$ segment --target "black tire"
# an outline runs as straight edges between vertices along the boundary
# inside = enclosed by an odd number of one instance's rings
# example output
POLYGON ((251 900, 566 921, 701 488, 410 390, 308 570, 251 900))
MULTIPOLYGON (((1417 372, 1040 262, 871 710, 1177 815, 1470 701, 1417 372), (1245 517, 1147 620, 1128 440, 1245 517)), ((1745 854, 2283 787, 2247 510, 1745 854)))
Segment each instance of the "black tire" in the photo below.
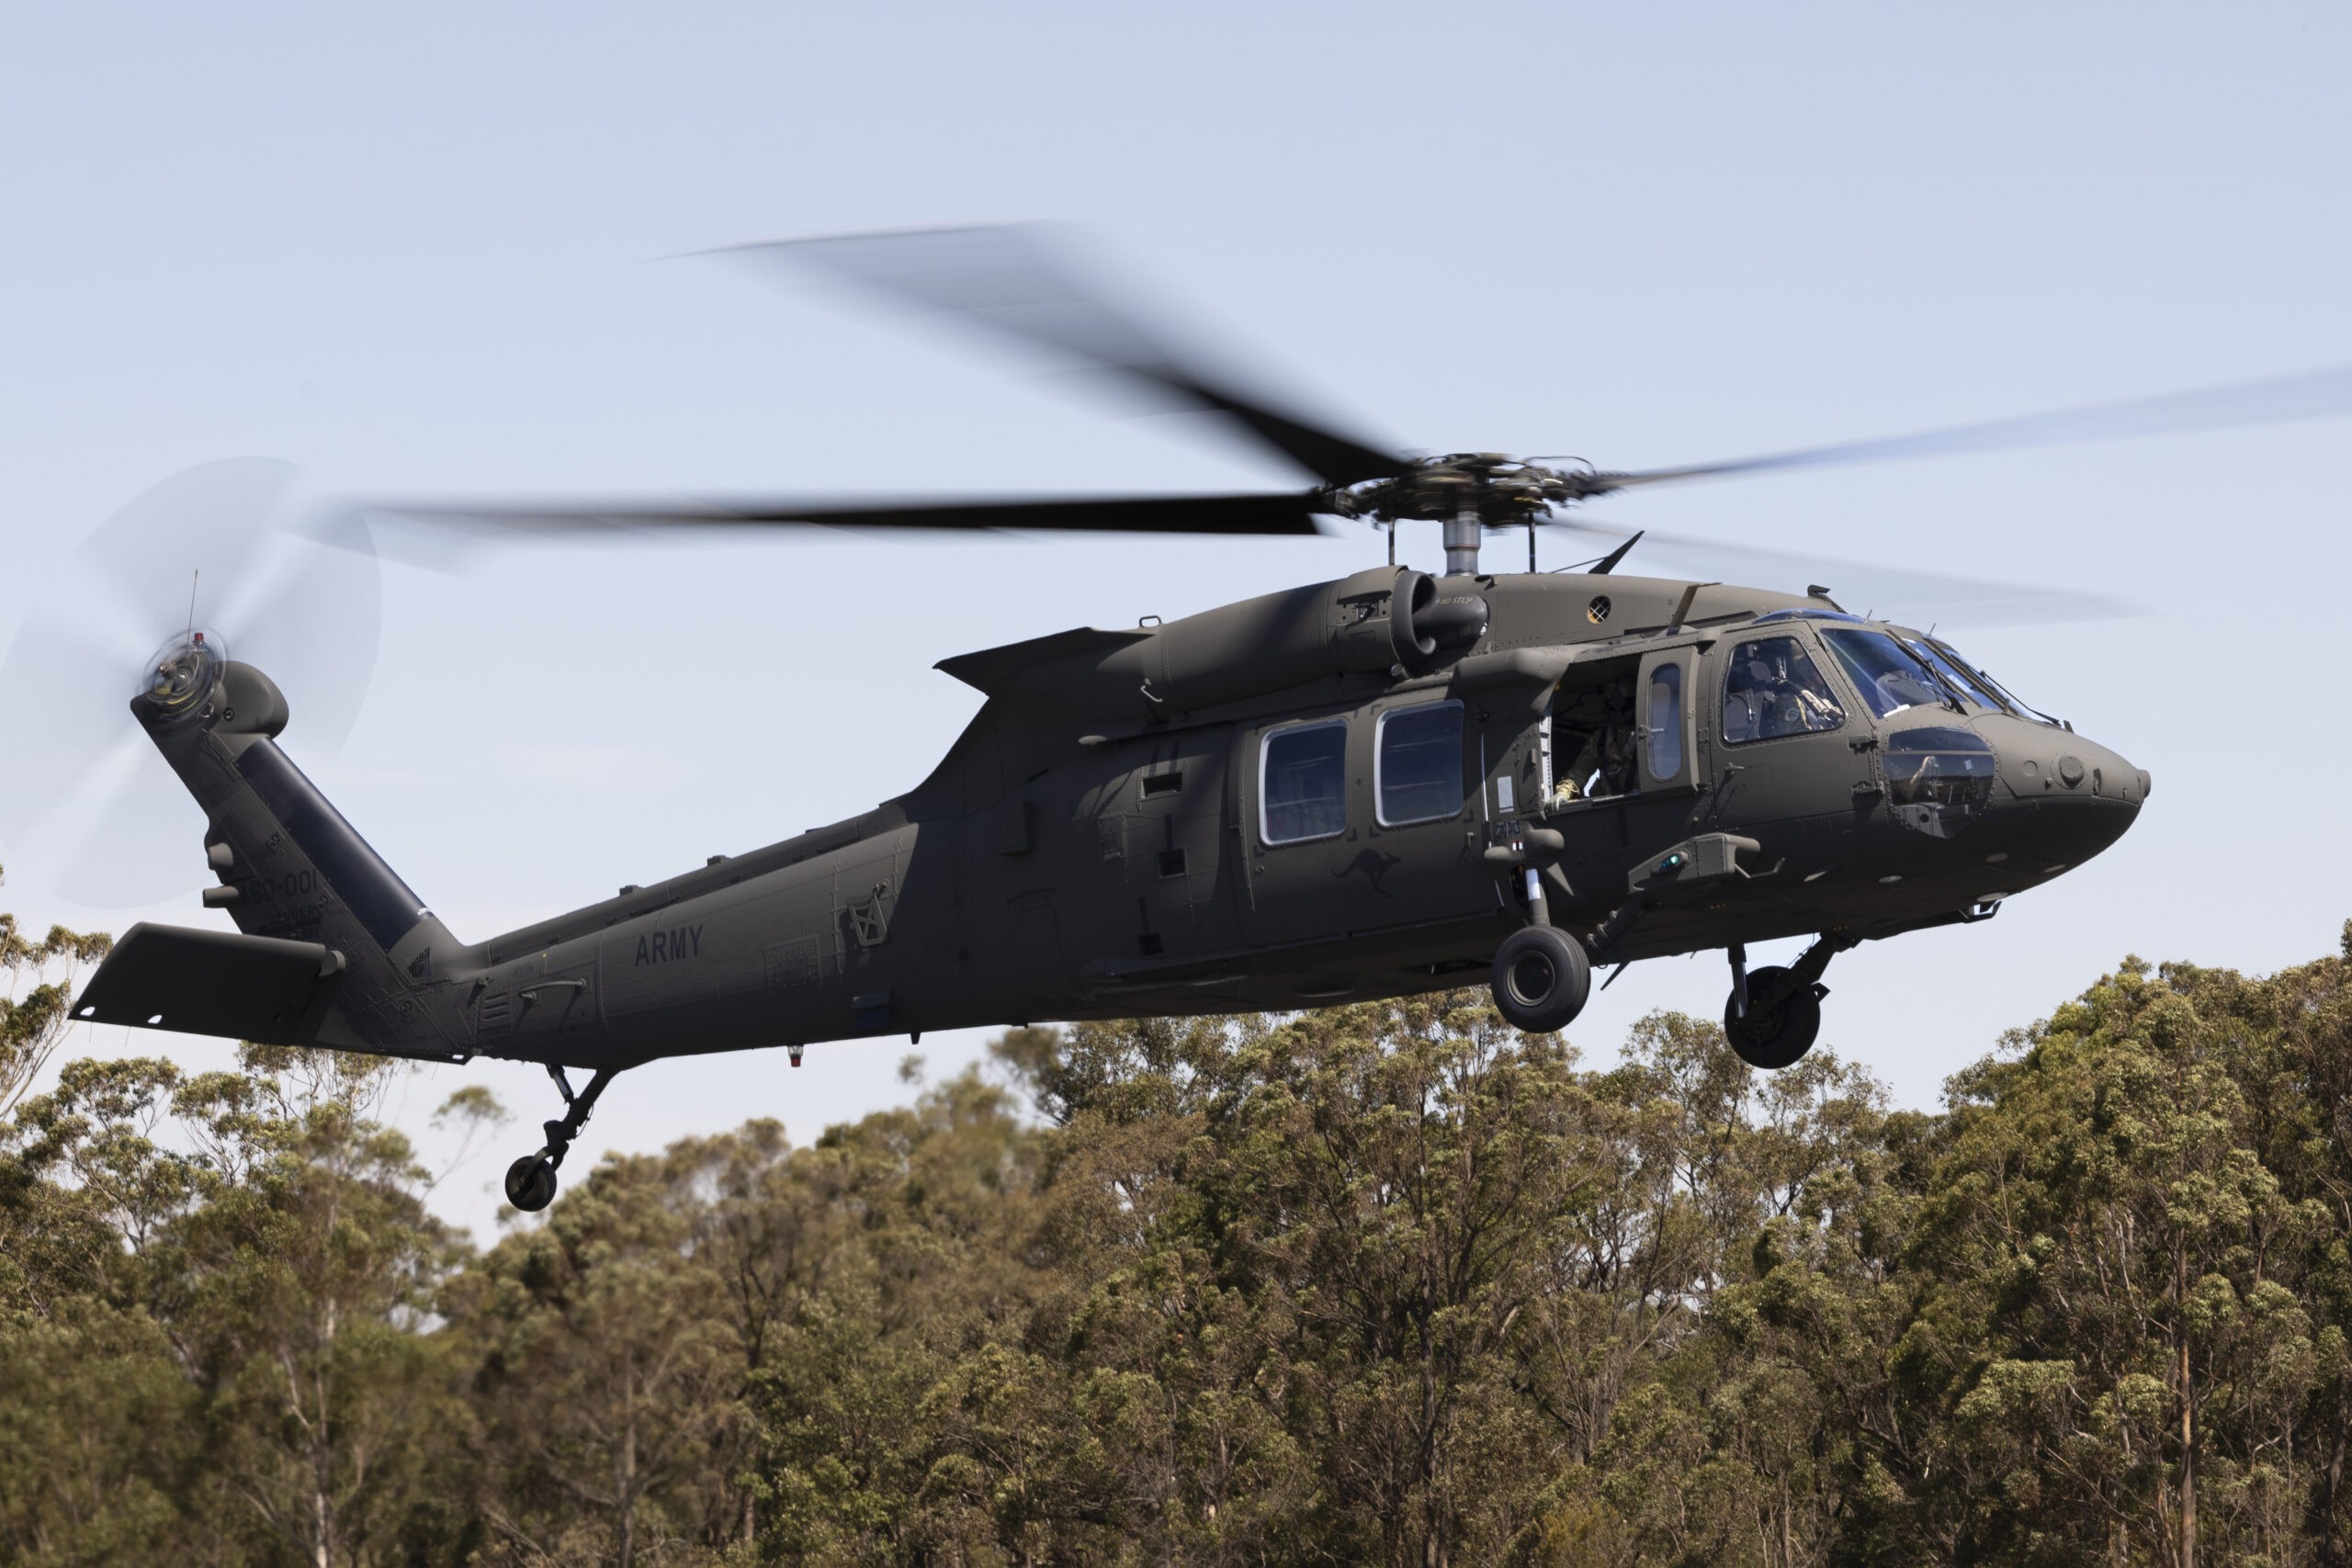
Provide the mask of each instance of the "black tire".
MULTIPOLYGON (((1746 1018, 1737 1017, 1736 998, 1726 1000, 1724 1032, 1735 1053, 1750 1066, 1767 1070, 1783 1069, 1803 1058, 1818 1036, 1822 1019, 1819 990, 1814 986, 1798 987, 1770 1010, 1751 1006, 1746 1018)), ((1789 971, 1775 965, 1755 971, 1747 978, 1750 998, 1765 994, 1783 981, 1789 971)))
POLYGON ((510 1166, 504 1179, 504 1190, 509 1201, 514 1208, 526 1213, 536 1213, 546 1209, 554 1198, 559 1184, 556 1172, 544 1155, 535 1154, 518 1159, 510 1166))
POLYGON ((1532 925, 1515 932, 1503 942, 1493 961, 1491 987, 1496 1007, 1509 1023, 1526 1032, 1551 1032, 1565 1027, 1579 1013, 1589 993, 1590 966, 1582 945, 1555 927, 1532 925))

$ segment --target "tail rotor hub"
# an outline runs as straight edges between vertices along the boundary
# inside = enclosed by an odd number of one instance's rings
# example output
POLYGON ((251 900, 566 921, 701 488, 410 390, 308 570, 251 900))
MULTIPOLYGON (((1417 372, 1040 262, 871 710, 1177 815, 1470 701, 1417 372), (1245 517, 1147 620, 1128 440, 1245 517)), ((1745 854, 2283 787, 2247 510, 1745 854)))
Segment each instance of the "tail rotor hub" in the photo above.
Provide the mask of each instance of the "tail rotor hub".
POLYGON ((149 660, 136 696, 160 718, 175 718, 200 705, 216 684, 228 657, 226 646, 216 633, 193 627, 172 637, 149 660))

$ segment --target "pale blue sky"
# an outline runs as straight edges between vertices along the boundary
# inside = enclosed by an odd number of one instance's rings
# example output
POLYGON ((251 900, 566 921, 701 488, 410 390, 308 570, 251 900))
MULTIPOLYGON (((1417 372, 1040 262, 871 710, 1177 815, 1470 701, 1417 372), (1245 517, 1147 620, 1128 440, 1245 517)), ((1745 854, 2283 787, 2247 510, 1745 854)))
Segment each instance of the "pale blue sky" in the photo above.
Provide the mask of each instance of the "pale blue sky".
MULTIPOLYGON (((683 250, 770 233, 1012 215, 1075 218, 1329 401, 1410 446, 1578 453, 1612 467, 1670 464, 2352 362, 2351 16, 2338 6, 1347 6, 1259 4, 1170 6, 10 6, 0 66, 0 634, 10 635, 51 560, 127 498, 189 463, 255 452, 300 462, 316 489, 1230 487, 1288 476, 1140 422, 1106 421, 987 361, 683 250)), ((505 554, 468 578, 390 573, 379 682, 347 749, 329 763, 305 755, 299 711, 286 745, 457 931, 472 938, 851 813, 918 780, 977 702, 934 660, 1069 626, 1175 615, 1376 561, 1368 535, 1281 544, 776 540, 744 546, 505 554)), ((1826 1037, 1926 1104, 1945 1075, 2132 951, 2266 969, 2327 952, 2346 914, 2339 611, 2352 422, 1690 487, 1595 508, 1624 524, 2122 594, 2154 614, 2100 625, 1957 635, 2020 693, 2154 772, 2150 809, 2115 852, 1979 927, 1877 943, 1833 966, 1826 1037)), ((620 1082, 587 1141, 639 1148, 766 1111, 800 1136, 894 1095, 899 1042, 656 1066, 620 1082)), ((1714 958, 1637 966, 1571 1032, 1598 1059, 1650 1007, 1720 1008, 1724 976, 1714 958)), ((535 1124, 553 1105, 532 1070, 480 1064, 414 1086, 413 1111, 479 1077, 535 1124)), ((448 1190, 480 1232, 517 1128, 448 1190)), ((976 1037, 924 1042, 935 1072, 974 1053, 976 1037)), ((11 885, 12 908, 73 916, 11 885)), ((203 922, 192 896, 150 916, 203 922)), ((25 747, 39 707, 12 693, 25 747)))

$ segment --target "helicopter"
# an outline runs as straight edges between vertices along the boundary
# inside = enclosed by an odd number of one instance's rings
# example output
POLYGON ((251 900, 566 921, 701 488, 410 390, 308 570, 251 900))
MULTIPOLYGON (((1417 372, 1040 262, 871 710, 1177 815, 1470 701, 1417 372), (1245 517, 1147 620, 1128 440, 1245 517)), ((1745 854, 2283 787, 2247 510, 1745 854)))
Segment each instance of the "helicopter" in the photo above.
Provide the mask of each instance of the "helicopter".
POLYGON ((1595 968, 1720 949, 1730 969, 1723 1024, 1732 1050, 1759 1070, 1789 1066, 1816 1040, 1830 961, 1861 942, 1979 921, 2116 843, 2147 803, 2150 774, 2016 696, 1941 637, 1844 608, 1821 583, 1791 592, 1621 571, 1640 534, 1570 570, 1535 570, 1535 538, 1582 501, 1646 486, 1782 469, 2329 414, 2352 410, 2352 371, 2338 370, 1931 434, 1636 472, 1487 453, 1400 456, 1289 405, 1148 327, 1094 282, 1047 226, 1020 224, 856 233, 741 247, 1084 367, 1106 383, 1211 416, 1311 475, 1309 488, 1215 495, 878 500, 356 500, 335 513, 344 544, 388 528, 427 538, 556 540, 605 531, 812 525, 1273 536, 1315 534, 1331 517, 1385 528, 1389 559, 1344 577, 1130 628, 1075 627, 939 661, 985 701, 926 779, 867 812, 481 942, 460 941, 278 746, 293 713, 277 682, 192 619, 147 661, 130 715, 206 816, 204 902, 236 931, 134 924, 74 1000, 77 1020, 461 1064, 480 1055, 544 1064, 566 1108, 504 1178, 517 1210, 546 1208, 566 1153, 616 1074, 669 1056, 829 1041, 1044 1021, 1276 1010, 1486 983, 1503 1019, 1527 1032, 1564 1029, 1589 999, 1595 968), (1396 526, 1440 525, 1442 572, 1396 564, 1396 526), (1527 572, 1482 568, 1488 536, 1524 530, 1527 572), (1793 963, 1750 969, 1749 943, 1810 936, 1793 963))

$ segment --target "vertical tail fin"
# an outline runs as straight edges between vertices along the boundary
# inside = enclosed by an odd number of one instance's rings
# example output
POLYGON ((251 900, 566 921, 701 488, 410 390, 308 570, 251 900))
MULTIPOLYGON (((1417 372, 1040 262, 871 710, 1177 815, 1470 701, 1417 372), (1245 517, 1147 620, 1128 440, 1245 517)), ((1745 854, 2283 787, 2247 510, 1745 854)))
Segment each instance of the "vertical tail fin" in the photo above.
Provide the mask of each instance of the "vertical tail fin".
POLYGON ((266 674, 249 666, 219 660, 196 637, 164 662, 159 680, 130 705, 136 717, 207 815, 206 853, 220 883, 205 893, 206 906, 225 909, 246 936, 321 947, 337 958, 322 978, 335 993, 311 1030, 311 1043, 399 1055, 447 1057, 465 1051, 451 1007, 435 1005, 435 966, 447 968, 462 950, 447 928, 275 743, 288 716, 286 700, 266 674))
POLYGON ((231 873, 245 870, 248 875, 224 883, 239 894, 227 906, 242 930, 309 940, 310 932, 294 929, 316 924, 325 914, 328 896, 336 898, 375 945, 390 955, 432 914, 417 896, 269 738, 256 735, 236 751, 233 767, 275 829, 257 842, 240 831, 245 813, 215 811, 213 826, 232 852, 231 873), (280 834, 310 862, 318 880, 314 886, 297 872, 291 884, 266 874, 278 849, 272 841, 280 834))

